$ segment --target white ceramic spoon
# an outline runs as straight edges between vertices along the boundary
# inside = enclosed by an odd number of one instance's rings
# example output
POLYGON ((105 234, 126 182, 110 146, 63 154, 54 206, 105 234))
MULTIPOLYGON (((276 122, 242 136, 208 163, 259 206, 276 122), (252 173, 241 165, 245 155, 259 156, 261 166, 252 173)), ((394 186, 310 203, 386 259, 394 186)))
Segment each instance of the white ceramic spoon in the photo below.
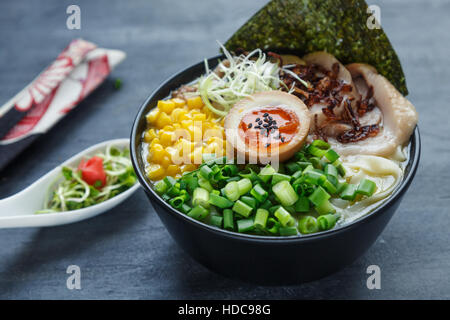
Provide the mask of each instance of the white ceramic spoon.
POLYGON ((100 214, 118 205, 127 198, 139 188, 138 182, 129 189, 110 199, 103 202, 86 208, 70 211, 54 213, 47 213, 35 214, 36 211, 42 209, 50 186, 61 173, 61 166, 67 166, 76 168, 83 157, 89 158, 97 153, 106 149, 107 145, 111 145, 120 148, 129 147, 129 139, 116 139, 103 142, 95 145, 77 154, 49 172, 38 180, 22 191, 12 196, 0 201, 0 228, 29 227, 34 227, 53 226, 71 223, 90 218, 100 214))

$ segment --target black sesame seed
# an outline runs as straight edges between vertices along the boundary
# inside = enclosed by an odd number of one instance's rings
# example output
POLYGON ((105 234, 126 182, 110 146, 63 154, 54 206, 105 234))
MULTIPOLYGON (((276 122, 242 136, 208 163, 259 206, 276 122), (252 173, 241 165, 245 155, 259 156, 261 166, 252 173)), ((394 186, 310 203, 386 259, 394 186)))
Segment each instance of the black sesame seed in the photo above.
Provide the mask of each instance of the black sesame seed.
POLYGON ((256 118, 255 122, 259 122, 260 120, 260 118, 256 118))
POLYGON ((274 126, 271 128, 275 129, 278 129, 278 126, 274 126))
POLYGON ((270 125, 267 124, 264 124, 263 127, 266 128, 270 125))
POLYGON ((284 142, 285 140, 285 138, 283 137, 281 137, 281 141, 284 142))
POLYGON ((272 144, 268 143, 266 144, 266 148, 270 146, 272 144))
POLYGON ((258 124, 261 125, 263 124, 263 121, 259 121, 258 124))
POLYGON ((249 129, 252 128, 252 123, 249 123, 248 126, 249 129))
POLYGON ((266 113, 262 116, 267 117, 270 115, 267 113, 266 113))
POLYGON ((273 120, 273 119, 270 115, 268 118, 269 120, 273 120))
POLYGON ((261 129, 261 127, 260 126, 256 126, 253 128, 257 129, 261 129))

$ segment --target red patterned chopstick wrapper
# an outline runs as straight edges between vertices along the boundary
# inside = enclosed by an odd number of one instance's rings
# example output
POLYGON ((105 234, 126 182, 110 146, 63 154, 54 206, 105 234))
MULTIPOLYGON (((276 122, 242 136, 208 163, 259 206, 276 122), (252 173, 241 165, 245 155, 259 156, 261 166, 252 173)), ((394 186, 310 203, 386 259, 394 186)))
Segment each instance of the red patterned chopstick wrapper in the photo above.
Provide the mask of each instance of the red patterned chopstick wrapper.
POLYGON ((11 160, 39 136, 45 133, 90 93, 101 84, 110 73, 114 67, 124 60, 126 55, 123 51, 99 48, 94 44, 81 39, 71 41, 69 45, 48 68, 43 71, 36 79, 13 98, 0 108, 0 170, 6 166, 11 160))

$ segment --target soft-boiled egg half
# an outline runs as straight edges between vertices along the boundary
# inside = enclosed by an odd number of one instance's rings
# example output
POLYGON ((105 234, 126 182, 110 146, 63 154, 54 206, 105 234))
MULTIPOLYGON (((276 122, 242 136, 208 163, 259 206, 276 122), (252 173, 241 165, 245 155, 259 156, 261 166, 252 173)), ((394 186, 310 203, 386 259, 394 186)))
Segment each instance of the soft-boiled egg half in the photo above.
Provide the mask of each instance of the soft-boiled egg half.
POLYGON ((269 91, 254 94, 237 102, 226 116, 224 125, 226 132, 227 143, 231 144, 236 152, 238 159, 245 158, 248 162, 256 161, 260 163, 265 163, 277 161, 282 162, 292 157, 303 145, 308 134, 310 126, 310 112, 304 103, 297 97, 288 93, 277 91, 269 91))

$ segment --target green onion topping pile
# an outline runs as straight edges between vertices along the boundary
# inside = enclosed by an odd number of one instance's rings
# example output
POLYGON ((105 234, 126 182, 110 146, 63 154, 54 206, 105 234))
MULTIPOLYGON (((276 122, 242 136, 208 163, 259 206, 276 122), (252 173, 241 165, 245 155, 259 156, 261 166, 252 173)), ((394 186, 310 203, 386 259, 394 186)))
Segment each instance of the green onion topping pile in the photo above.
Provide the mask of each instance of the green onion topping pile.
POLYGON ((263 235, 288 236, 313 233, 331 229, 336 225, 340 217, 335 208, 330 201, 331 197, 339 198, 353 202, 373 195, 377 186, 372 180, 364 179, 357 185, 347 183, 345 179, 345 169, 336 153, 327 142, 316 140, 311 144, 306 146, 285 164, 281 164, 278 170, 269 165, 261 168, 256 165, 237 165, 223 157, 216 159, 214 155, 205 154, 203 164, 195 171, 186 174, 178 180, 168 177, 155 184, 155 191, 173 207, 193 218, 226 230, 263 235))

